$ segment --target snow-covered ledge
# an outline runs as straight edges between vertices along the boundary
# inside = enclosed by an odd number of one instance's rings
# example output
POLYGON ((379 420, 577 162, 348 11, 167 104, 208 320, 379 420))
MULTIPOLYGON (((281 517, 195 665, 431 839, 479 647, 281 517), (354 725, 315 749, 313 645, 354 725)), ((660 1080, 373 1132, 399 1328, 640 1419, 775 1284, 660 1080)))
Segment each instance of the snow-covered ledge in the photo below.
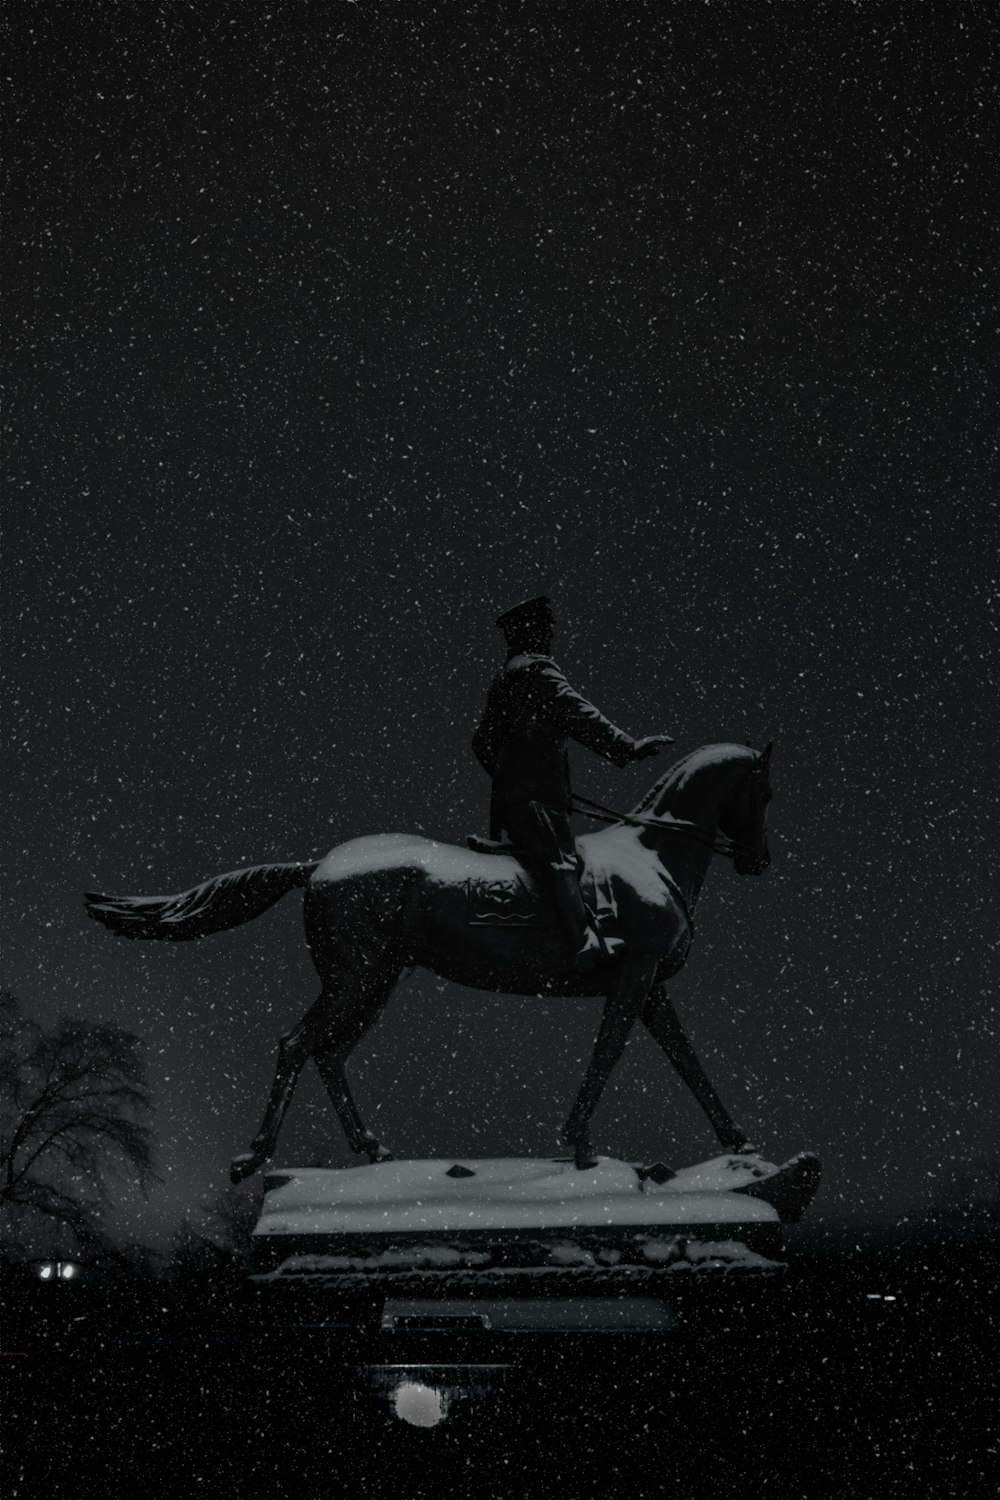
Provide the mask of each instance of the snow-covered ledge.
POLYGON ((753 1180, 751 1158, 722 1157, 683 1170, 662 1183, 640 1176, 641 1168, 610 1158, 601 1158, 593 1169, 580 1171, 569 1161, 530 1158, 401 1160, 341 1170, 290 1168, 268 1173, 265 1183, 267 1190, 255 1236, 318 1234, 376 1234, 439 1231, 666 1225, 695 1226, 701 1223, 778 1222, 778 1212, 769 1204, 730 1190, 753 1180))
POLYGON ((415 1272, 468 1274, 591 1268, 603 1272, 628 1266, 658 1269, 776 1268, 772 1257, 782 1251, 778 1208, 753 1192, 784 1171, 756 1156, 721 1156, 678 1171, 601 1157, 593 1169, 578 1171, 571 1161, 533 1158, 404 1160, 337 1170, 289 1167, 268 1173, 263 1208, 254 1233, 253 1271, 275 1277, 415 1272))

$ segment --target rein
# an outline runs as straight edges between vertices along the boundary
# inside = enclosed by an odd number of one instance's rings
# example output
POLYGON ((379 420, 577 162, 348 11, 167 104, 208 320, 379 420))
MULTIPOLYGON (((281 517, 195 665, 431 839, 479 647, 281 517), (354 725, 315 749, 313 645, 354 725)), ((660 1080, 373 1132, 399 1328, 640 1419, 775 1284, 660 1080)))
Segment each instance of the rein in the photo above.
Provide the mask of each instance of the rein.
POLYGON ((618 822, 640 827, 655 827, 690 838, 724 857, 733 858, 740 852, 739 847, 727 839, 715 839, 697 824, 685 820, 658 818, 651 815, 639 816, 620 812, 574 793, 572 799, 576 812, 595 821, 611 823, 618 822))

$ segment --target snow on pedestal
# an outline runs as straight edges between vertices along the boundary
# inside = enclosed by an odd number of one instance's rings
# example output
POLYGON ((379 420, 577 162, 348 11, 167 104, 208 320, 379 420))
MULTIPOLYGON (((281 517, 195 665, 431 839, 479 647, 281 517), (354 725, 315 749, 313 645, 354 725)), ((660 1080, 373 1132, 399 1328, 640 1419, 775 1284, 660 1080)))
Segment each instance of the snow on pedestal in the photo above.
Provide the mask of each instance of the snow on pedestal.
POLYGON ((544 1159, 443 1159, 395 1161, 348 1169, 290 1168, 267 1174, 264 1205, 253 1237, 252 1272, 256 1279, 351 1278, 409 1272, 463 1274, 581 1271, 666 1270, 777 1269, 782 1240, 778 1212, 769 1202, 731 1190, 754 1183, 779 1170, 757 1157, 719 1157, 670 1175, 602 1157, 592 1169, 578 1170, 571 1161, 544 1159))

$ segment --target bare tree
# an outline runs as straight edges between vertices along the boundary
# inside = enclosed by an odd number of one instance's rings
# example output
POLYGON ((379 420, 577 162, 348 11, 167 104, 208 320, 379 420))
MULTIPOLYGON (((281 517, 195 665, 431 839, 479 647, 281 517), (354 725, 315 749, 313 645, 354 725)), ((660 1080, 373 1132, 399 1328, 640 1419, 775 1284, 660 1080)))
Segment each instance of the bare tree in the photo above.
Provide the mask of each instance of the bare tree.
POLYGON ((65 1017, 48 1030, 24 1014, 19 1001, 8 992, 0 995, 0 1217, 9 1249, 17 1255, 42 1241, 66 1243, 76 1251, 107 1251, 111 1245, 102 1225, 114 1179, 125 1178, 145 1191, 156 1176, 153 1164, 153 1137, 147 1123, 152 1109, 140 1039, 125 1030, 65 1017))

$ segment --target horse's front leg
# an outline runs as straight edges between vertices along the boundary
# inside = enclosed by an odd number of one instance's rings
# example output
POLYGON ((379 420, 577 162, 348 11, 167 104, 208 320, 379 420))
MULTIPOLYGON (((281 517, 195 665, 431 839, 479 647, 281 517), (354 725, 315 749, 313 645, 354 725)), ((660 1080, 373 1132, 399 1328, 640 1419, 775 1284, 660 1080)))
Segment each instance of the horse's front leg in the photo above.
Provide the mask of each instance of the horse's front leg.
POLYGON ((654 987, 647 1001, 642 1019, 653 1037, 669 1059, 707 1116, 723 1148, 735 1152, 752 1150, 746 1135, 733 1121, 716 1093, 678 1019, 663 984, 654 987))
POLYGON ((596 1165, 589 1139, 590 1120, 612 1070, 621 1055, 631 1029, 642 1014, 655 974, 656 960, 632 959, 623 962, 613 989, 607 997, 592 1057, 572 1110, 562 1132, 564 1140, 573 1146, 576 1168, 581 1169, 596 1165))

